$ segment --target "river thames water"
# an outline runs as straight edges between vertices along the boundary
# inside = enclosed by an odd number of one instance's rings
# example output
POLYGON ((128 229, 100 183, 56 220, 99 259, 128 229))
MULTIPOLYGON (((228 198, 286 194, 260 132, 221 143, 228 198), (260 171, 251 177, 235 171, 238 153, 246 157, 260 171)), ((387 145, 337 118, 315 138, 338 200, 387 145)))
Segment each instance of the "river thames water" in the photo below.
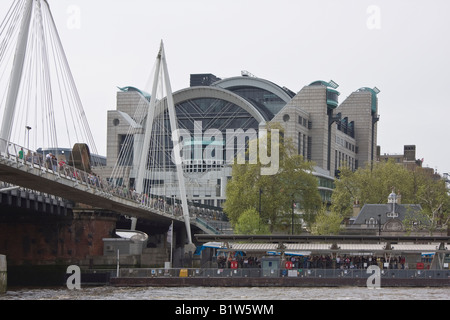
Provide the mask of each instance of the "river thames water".
POLYGON ((126 288, 106 286, 102 287, 83 287, 79 290, 70 290, 64 287, 58 288, 10 288, 5 295, 0 295, 0 300, 157 300, 254 300, 450 300, 450 288, 390 288, 370 289, 363 287, 354 287, 286 288, 261 288, 257 287, 249 288, 188 287, 176 288, 155 288, 151 287, 133 288, 126 288))

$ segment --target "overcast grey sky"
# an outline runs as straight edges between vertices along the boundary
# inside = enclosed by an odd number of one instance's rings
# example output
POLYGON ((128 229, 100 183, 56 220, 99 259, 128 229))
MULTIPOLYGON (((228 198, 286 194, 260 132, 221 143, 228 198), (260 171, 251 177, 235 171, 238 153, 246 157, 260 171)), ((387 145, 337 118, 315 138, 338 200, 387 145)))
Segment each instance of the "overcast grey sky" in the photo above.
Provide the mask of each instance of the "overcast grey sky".
MULTIPOLYGON (((340 102, 353 92, 362 87, 378 87, 381 91, 379 98, 378 142, 383 153, 403 153, 403 146, 411 143, 417 145, 417 158, 424 158, 424 165, 437 169, 441 173, 450 172, 450 155, 448 125, 449 103, 448 85, 450 66, 450 18, 450 0, 419 1, 415 0, 384 1, 380 0, 329 0, 313 1, 291 0, 230 0, 226 1, 204 0, 48 0, 54 16, 99 152, 106 155, 106 126, 107 110, 114 110, 117 86, 134 86, 143 88, 146 84, 154 64, 160 41, 164 41, 173 91, 188 87, 190 73, 212 73, 222 78, 239 75, 242 69, 297 92, 315 80, 333 80, 339 84, 340 102)), ((4 16, 13 0, 1 0, 0 13, 4 16)))

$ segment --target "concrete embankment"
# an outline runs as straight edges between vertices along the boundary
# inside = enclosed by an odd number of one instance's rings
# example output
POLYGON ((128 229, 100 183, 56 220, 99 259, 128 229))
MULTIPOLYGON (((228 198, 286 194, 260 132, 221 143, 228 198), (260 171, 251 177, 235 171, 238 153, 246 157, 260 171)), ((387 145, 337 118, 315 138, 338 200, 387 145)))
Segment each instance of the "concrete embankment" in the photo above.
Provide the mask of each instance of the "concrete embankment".
POLYGON ((0 255, 0 294, 2 294, 6 293, 7 287, 7 263, 6 256, 2 255, 0 255))

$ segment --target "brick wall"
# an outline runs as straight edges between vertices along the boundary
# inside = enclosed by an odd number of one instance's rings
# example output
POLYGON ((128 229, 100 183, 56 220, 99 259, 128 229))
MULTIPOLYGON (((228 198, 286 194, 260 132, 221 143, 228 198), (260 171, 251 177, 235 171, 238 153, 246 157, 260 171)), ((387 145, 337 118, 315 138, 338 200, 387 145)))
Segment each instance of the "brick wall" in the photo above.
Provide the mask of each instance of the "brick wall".
POLYGON ((103 255, 103 238, 111 236, 116 226, 116 218, 112 216, 106 216, 93 210, 92 211, 78 212, 66 217, 44 216, 31 215, 27 216, 22 215, 13 221, 0 221, 0 253, 7 256, 9 265, 48 265, 66 263, 72 263, 95 256, 103 255))

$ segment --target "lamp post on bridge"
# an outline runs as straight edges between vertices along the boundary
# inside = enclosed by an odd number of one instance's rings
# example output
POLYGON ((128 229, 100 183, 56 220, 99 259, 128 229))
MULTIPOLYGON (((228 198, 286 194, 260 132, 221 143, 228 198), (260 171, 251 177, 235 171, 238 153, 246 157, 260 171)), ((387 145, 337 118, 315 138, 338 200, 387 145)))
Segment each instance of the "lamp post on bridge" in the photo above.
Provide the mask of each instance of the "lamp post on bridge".
POLYGON ((27 134, 27 148, 29 151, 29 138, 30 130, 33 129, 29 126, 26 126, 27 134))

